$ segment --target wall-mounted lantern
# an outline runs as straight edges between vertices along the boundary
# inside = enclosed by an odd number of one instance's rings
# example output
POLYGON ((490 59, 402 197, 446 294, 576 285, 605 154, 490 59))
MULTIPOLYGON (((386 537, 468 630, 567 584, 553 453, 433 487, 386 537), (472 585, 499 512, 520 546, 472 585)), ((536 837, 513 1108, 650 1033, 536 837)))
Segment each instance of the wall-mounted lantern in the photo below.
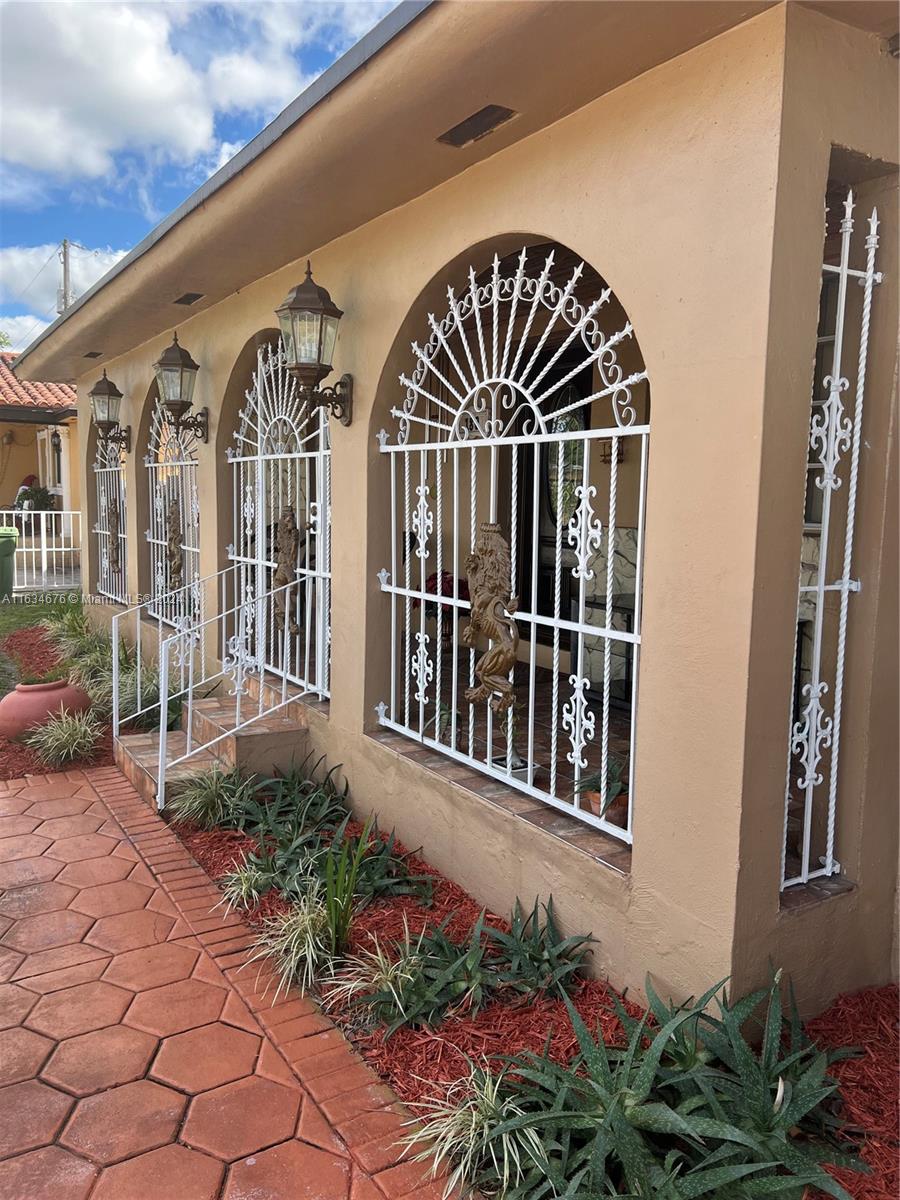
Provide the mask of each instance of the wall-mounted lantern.
POLYGON ((351 424, 353 383, 351 375, 345 375, 332 387, 319 387, 320 382, 331 372, 338 327, 343 312, 333 303, 328 292, 314 282, 308 262, 304 282, 294 287, 276 313, 280 325, 288 369, 297 382, 303 396, 313 405, 325 408, 345 426, 351 424))
MULTIPOLYGON (((89 393, 93 422, 102 441, 120 446, 127 454, 131 451, 131 427, 119 428, 119 414, 123 395, 113 382, 108 379, 105 368, 102 377, 93 387, 89 393)), ((56 437, 60 436, 54 431, 56 437)))
POLYGON ((181 346, 175 332, 172 345, 163 352, 154 366, 161 404, 170 418, 176 434, 184 430, 192 431, 204 444, 208 441, 208 411, 205 407, 195 414, 190 414, 196 378, 200 368, 188 351, 181 346))

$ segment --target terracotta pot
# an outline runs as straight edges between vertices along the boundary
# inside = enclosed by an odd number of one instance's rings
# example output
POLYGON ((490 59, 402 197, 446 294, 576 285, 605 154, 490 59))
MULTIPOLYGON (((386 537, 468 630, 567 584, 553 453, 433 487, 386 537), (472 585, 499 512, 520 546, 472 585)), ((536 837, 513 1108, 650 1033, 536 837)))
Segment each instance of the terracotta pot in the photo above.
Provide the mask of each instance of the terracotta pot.
POLYGON ((48 717, 57 715, 62 709, 72 714, 87 710, 91 704, 89 696, 81 689, 64 679, 45 683, 31 684, 19 684, 0 701, 0 738, 13 738, 25 731, 44 723, 48 717))
MULTIPOLYGON (((607 808, 604 817, 611 824, 624 828, 627 823, 628 805, 628 793, 620 793, 607 808)), ((581 806, 597 816, 601 816, 601 792, 588 790, 581 793, 581 806)))

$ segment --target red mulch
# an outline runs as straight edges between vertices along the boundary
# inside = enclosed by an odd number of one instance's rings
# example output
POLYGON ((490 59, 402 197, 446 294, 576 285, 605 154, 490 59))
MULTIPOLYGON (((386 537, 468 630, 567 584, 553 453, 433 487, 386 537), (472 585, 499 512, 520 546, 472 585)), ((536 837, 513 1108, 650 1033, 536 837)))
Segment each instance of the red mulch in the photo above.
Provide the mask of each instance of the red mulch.
POLYGON ((18 662, 22 675, 40 676, 59 666, 61 658, 58 650, 45 629, 39 625, 33 625, 16 630, 3 639, 2 648, 7 654, 18 662))
MULTIPOLYGON (((0 780, 19 779, 27 775, 42 775, 54 771, 42 762, 33 750, 21 741, 0 738, 0 780)), ((109 725, 104 728, 102 736, 95 748, 94 754, 88 759, 77 760, 64 766, 60 770, 113 765, 114 761, 113 750, 112 729, 109 725)))
MULTIPOLYGON (((563 1000, 531 996, 525 1004, 504 999, 493 1002, 476 1015, 450 1017, 436 1031, 401 1028, 386 1040, 383 1029, 361 1033, 347 1014, 334 1014, 367 1062, 388 1081, 401 1099, 412 1103, 437 1095, 468 1070, 467 1060, 498 1063, 503 1057, 521 1052, 542 1052, 550 1034, 549 1053, 558 1062, 570 1061, 578 1048, 563 1000)), ((898 1109, 898 1055, 898 987, 892 986, 839 998, 828 1011, 808 1024, 809 1033, 824 1047, 861 1046, 865 1055, 836 1064, 832 1073, 840 1080, 845 1114, 851 1125, 865 1131, 862 1155, 873 1171, 869 1176, 835 1168, 831 1171, 855 1200, 896 1200, 900 1193, 898 1109)), ((374 934, 383 942, 403 936, 404 915, 412 934, 447 919, 448 936, 463 942, 482 911, 470 895, 415 854, 409 858, 412 873, 429 875, 434 883, 434 904, 429 908, 410 896, 375 902, 366 907, 354 920, 352 949, 357 951, 369 945, 374 934)), ((255 842, 244 834, 220 829, 207 832, 176 826, 172 827, 212 878, 219 878, 239 864, 255 842)), ((623 1032, 612 1002, 613 990, 603 980, 581 980, 573 996, 574 1006, 592 1033, 599 1030, 608 1045, 622 1042, 623 1032)), ((289 907, 285 899, 271 892, 246 918, 252 926, 289 907)), ((487 923, 509 927, 501 918, 487 913, 487 923)), ((625 999, 626 1010, 638 1017, 642 1009, 625 999)), ((351 822, 350 833, 358 833, 361 827, 351 822)), ((400 843, 394 843, 398 853, 408 853, 400 843)))
POLYGON ((900 1090, 900 1024, 898 1018, 900 991, 895 984, 838 998, 826 1012, 808 1023, 808 1032, 820 1045, 831 1048, 854 1047, 863 1049, 862 1056, 836 1063, 830 1072, 840 1081, 844 1115, 851 1126, 859 1127, 864 1133, 862 1156, 873 1172, 865 1176, 835 1167, 831 1172, 856 1200, 896 1200, 900 1193, 900 1114, 897 1107, 900 1090))

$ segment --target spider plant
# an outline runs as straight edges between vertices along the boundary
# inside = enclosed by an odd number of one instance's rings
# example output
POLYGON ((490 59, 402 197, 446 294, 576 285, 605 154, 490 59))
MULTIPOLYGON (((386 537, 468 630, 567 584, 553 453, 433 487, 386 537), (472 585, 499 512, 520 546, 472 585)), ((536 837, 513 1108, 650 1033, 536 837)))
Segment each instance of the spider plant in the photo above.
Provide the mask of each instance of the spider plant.
POLYGON ((90 712, 71 713, 62 711, 26 736, 25 743, 33 749, 44 764, 54 768, 79 760, 90 758, 102 733, 100 724, 90 712))
POLYGON ((361 1010, 364 1017, 374 1023, 380 1010, 385 1010, 392 1015, 404 1011, 405 997, 415 982, 421 978, 423 967, 421 948, 424 929, 415 944, 411 938, 406 916, 404 912, 404 937, 389 954, 375 935, 371 935, 371 947, 345 960, 325 998, 326 1006, 331 1009, 355 1008, 361 1010))
POLYGON ((321 977, 333 975, 334 965, 328 910, 320 888, 316 885, 298 897, 288 912, 271 917, 265 921, 255 941, 256 950, 248 962, 259 961, 267 957, 273 958, 279 977, 275 1000, 295 983, 303 993, 312 989, 321 977))
POLYGON ((249 861, 223 877, 218 881, 223 893, 223 903, 227 911, 237 908, 248 909, 256 906, 264 894, 269 891, 272 885, 272 875, 249 861))
POLYGON ((211 829, 217 826, 233 826, 237 823, 243 806, 252 794, 255 786, 253 780, 247 777, 237 768, 223 769, 219 765, 210 769, 194 773, 185 780, 170 805, 172 815, 175 820, 192 823, 203 829, 211 829))
POLYGON ((443 1193, 445 1199, 458 1190, 464 1195, 469 1194, 483 1180, 499 1186, 501 1196, 523 1179, 523 1163, 541 1168, 546 1160, 539 1132, 522 1120, 527 1117, 508 1085, 505 1071, 494 1074, 488 1066, 470 1063, 468 1075, 452 1084, 443 1098, 413 1105, 420 1114, 413 1132, 400 1140, 409 1148, 420 1148, 411 1161, 430 1161, 432 1178, 436 1177, 444 1164, 454 1165, 446 1177, 443 1193))

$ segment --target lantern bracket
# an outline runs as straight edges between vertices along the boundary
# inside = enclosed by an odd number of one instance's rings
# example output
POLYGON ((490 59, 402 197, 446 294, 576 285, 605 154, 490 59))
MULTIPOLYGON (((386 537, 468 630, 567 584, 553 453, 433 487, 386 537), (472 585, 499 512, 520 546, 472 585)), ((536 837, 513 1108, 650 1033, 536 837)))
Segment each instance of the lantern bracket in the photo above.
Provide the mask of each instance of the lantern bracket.
POLYGON ((349 426, 352 421, 353 381, 351 375, 345 373, 334 386, 320 387, 307 391, 310 401, 314 406, 327 408, 331 416, 339 420, 342 425, 349 426))
POLYGON ((170 409, 166 408, 167 415, 177 436, 183 431, 192 432, 199 441, 205 444, 209 441, 209 410, 206 406, 195 413, 186 413, 176 417, 170 409))
POLYGON ((127 455, 131 452, 131 426, 122 427, 117 422, 95 421, 99 439, 105 444, 119 445, 127 455))

